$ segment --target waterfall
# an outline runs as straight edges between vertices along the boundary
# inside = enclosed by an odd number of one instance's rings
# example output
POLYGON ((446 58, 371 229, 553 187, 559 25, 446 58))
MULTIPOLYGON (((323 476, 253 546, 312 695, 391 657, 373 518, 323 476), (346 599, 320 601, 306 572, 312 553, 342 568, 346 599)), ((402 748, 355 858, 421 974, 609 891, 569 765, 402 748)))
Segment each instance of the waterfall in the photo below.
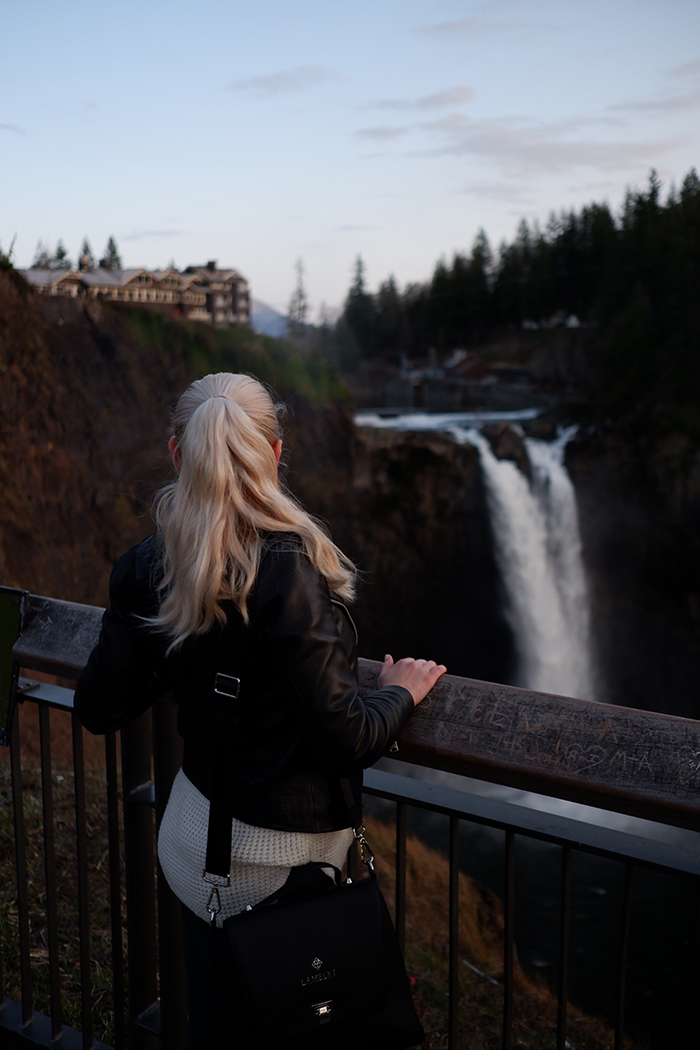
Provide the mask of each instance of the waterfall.
POLYGON ((575 492, 564 463, 565 448, 577 427, 567 427, 553 443, 524 438, 533 476, 530 481, 512 461, 498 459, 477 425, 493 420, 516 422, 537 416, 537 409, 498 414, 472 413, 437 414, 417 413, 388 417, 369 412, 356 415, 357 425, 406 430, 437 430, 451 434, 459 443, 470 443, 478 449, 484 478, 495 546, 495 554, 507 597, 506 615, 514 636, 519 663, 516 684, 530 689, 593 700, 596 696, 591 649, 589 611, 575 492))
POLYGON ((564 448, 577 428, 567 428, 554 443, 525 438, 532 474, 531 483, 513 462, 496 458, 488 441, 475 429, 452 426, 455 439, 475 445, 480 455, 495 544, 495 552, 507 597, 506 616, 514 634, 519 660, 517 684, 530 689, 595 700, 591 654, 589 612, 575 493, 564 464, 564 448))

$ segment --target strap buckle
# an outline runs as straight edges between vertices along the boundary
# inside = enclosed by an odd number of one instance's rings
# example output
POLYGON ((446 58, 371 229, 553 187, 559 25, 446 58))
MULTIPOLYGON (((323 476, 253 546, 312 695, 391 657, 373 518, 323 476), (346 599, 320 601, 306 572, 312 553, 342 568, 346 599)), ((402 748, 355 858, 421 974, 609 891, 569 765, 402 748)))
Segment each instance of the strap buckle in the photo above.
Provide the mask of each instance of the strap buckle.
POLYGON ((239 694, 241 682, 239 678, 218 671, 215 678, 214 693, 217 695, 226 697, 232 699, 237 699, 239 694))
POLYGON ((205 867, 202 877, 205 882, 216 888, 230 888, 230 873, 224 876, 213 873, 208 873, 205 867))

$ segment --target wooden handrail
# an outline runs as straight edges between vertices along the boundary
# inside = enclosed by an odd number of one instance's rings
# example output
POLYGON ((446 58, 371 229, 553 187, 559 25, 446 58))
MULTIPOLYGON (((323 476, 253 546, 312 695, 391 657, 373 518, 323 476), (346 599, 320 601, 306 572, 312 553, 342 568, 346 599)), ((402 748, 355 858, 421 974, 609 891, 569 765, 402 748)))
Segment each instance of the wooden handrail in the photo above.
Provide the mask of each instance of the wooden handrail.
MULTIPOLYGON (((399 739, 398 758, 417 764, 700 831, 700 721, 529 691, 519 688, 445 675, 418 709, 399 739)), ((76 679, 98 637, 102 609, 32 595, 29 599, 23 631, 12 652, 21 667, 76 679)), ((360 692, 370 692, 375 686, 381 664, 360 659, 360 692)))

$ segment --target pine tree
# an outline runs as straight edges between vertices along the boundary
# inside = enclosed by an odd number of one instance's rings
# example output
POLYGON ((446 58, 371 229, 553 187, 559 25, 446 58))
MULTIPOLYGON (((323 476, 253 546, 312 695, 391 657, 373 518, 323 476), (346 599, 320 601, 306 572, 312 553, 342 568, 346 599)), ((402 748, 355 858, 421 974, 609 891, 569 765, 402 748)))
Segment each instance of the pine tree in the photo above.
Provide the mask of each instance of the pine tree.
POLYGON ((34 269, 49 269, 51 262, 51 255, 47 245, 40 239, 36 248, 34 257, 31 268, 34 269))
POLYGON ((115 270, 123 269, 121 257, 119 254, 116 242, 113 236, 110 236, 105 249, 104 256, 100 261, 100 265, 108 269, 115 270))
POLYGON ((293 328, 301 329, 306 325, 309 307, 308 300, 304 286, 303 280, 304 274, 304 267, 303 260, 300 256, 295 263, 297 278, 296 287, 291 297, 288 312, 290 324, 293 328))
POLYGON ((66 248, 61 239, 59 239, 53 256, 50 261, 50 268, 59 271, 67 271, 72 268, 72 264, 66 248))
POLYGON ((372 295, 366 292, 364 280, 364 262, 359 254, 356 259, 354 279, 345 302, 343 314, 343 320, 356 341, 361 357, 372 356, 375 349, 375 304, 372 295))
POLYGON ((7 252, 3 251, 1 244, 0 247, 0 271, 5 271, 13 269, 12 257, 14 250, 14 246, 16 238, 15 234, 7 252))
POLYGON ((85 237, 81 247, 78 260, 79 268, 82 270, 90 270, 94 268, 95 262, 93 254, 87 237, 85 237))

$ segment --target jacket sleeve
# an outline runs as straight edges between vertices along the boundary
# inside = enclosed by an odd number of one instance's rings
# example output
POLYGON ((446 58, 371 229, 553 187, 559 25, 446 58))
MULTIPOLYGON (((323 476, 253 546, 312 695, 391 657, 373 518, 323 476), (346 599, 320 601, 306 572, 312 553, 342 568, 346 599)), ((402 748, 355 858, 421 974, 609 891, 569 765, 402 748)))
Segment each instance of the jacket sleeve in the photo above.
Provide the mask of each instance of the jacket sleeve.
POLYGON ((141 627, 134 606, 137 593, 133 579, 133 559, 128 551, 116 565, 110 581, 110 603, 104 614, 98 642, 78 680, 74 701, 74 708, 82 724, 94 735, 120 729, 144 711, 170 688, 162 663, 155 658, 155 644, 148 645, 146 631, 141 627))
POLYGON ((265 559, 258 582, 257 597, 267 634, 270 656, 277 664, 301 723, 305 740, 323 766, 336 775, 344 776, 373 764, 399 734, 414 710, 412 694, 401 686, 386 686, 362 698, 338 631, 326 582, 299 550, 275 551, 265 559))

